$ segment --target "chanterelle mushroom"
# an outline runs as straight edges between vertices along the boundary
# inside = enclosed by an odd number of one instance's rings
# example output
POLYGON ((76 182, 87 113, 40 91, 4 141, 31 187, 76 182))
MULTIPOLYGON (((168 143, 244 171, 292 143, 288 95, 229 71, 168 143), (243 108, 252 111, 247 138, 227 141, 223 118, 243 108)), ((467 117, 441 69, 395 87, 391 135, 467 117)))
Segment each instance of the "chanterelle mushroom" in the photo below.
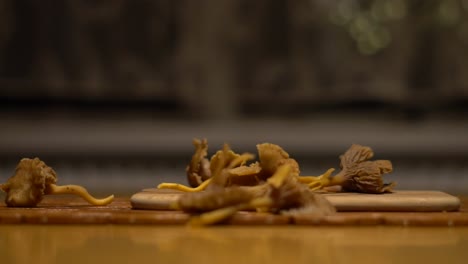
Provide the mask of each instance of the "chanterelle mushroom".
POLYGON ((396 183, 384 184, 382 175, 393 171, 392 164, 389 160, 380 160, 370 161, 374 154, 370 147, 354 144, 340 157, 341 161, 340 166, 342 170, 334 176, 330 178, 330 174, 325 174, 319 177, 306 177, 309 187, 313 190, 317 190, 329 186, 340 185, 343 191, 370 193, 381 193, 390 192, 396 183))
POLYGON ((280 166, 285 165, 289 165, 291 168, 291 174, 294 176, 299 176, 300 172, 299 166, 296 160, 290 158, 288 153, 278 145, 269 143, 263 143, 257 145, 258 153, 259 153, 260 165, 262 169, 262 173, 264 178, 268 178, 275 173, 280 166))
POLYGON ((112 195, 103 199, 97 199, 91 196, 83 187, 76 185, 70 185, 58 186, 55 184, 57 181, 57 176, 55 171, 38 158, 31 159, 27 158, 23 158, 18 164, 14 175, 8 179, 6 183, 0 185, 0 188, 7 193, 5 200, 6 206, 17 207, 34 207, 42 200, 44 195, 53 194, 75 194, 80 196, 92 205, 105 205, 111 203, 113 200, 114 196, 112 195))
MULTIPOLYGON (((208 146, 207 140, 194 139, 195 152, 186 170, 189 183, 191 187, 176 183, 160 183, 157 188, 166 189, 174 189, 187 192, 196 192, 204 190, 209 186, 213 184, 213 175, 218 174, 225 169, 229 169, 224 174, 224 187, 235 186, 253 186, 262 184, 277 171, 278 168, 284 165, 289 165, 291 172, 291 176, 296 177, 301 183, 308 184, 312 182, 316 182, 318 177, 327 177, 334 171, 331 169, 319 176, 299 176, 300 172, 299 165, 295 159, 290 158, 289 154, 278 145, 270 143, 257 144, 257 148, 259 156, 259 161, 247 165, 246 163, 255 157, 249 153, 238 154, 231 150, 229 145, 225 144, 222 150, 217 151, 210 160, 206 159, 208 146)), ((219 182, 214 184, 219 185, 219 182)))
MULTIPOLYGON (((214 224, 230 217, 238 211, 249 209, 256 209, 263 212, 267 212, 287 214, 294 216, 304 214, 327 215, 335 213, 335 209, 326 199, 315 194, 305 185, 299 182, 294 174, 294 169, 288 164, 280 166, 272 176, 263 184, 255 186, 231 186, 227 187, 213 188, 204 192, 194 193, 188 193, 181 197, 173 206, 174 209, 178 209, 192 213, 202 213, 199 215, 193 216, 188 224, 195 225, 205 225, 214 224)), ((219 173, 213 177, 223 177, 219 173)))
POLYGON ((186 169, 187 178, 191 187, 196 187, 200 185, 204 181, 211 177, 210 165, 210 161, 206 158, 208 149, 208 144, 206 139, 201 140, 197 139, 193 139, 193 144, 195 148, 195 152, 189 164, 186 169))
MULTIPOLYGON (((157 186, 157 188, 164 189, 174 189, 189 192, 195 192, 204 190, 208 185, 212 184, 213 179, 212 175, 219 173, 226 168, 231 169, 237 168, 244 165, 249 160, 255 157, 249 153, 238 154, 230 149, 229 145, 224 144, 223 149, 216 152, 209 161, 206 159, 207 143, 206 138, 202 141, 194 138, 195 153, 192 157, 192 159, 186 170, 188 179, 190 186, 196 186, 194 187, 190 187, 176 183, 162 183, 157 186), (201 177, 201 175, 205 175, 205 177, 201 177)), ((224 180, 228 180, 225 184, 232 182, 227 179, 224 180)), ((254 171, 255 171, 255 168, 250 168, 254 171)))

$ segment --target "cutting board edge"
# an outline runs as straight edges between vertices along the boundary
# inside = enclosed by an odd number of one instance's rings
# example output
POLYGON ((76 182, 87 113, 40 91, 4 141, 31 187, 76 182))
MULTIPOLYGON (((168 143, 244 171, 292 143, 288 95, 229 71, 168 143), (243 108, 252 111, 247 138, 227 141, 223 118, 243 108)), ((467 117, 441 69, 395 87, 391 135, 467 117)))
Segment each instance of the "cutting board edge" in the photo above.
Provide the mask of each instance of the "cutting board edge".
MULTIPOLYGON (((460 198, 444 192, 436 190, 402 190, 387 194, 362 194, 344 193, 322 194, 335 206, 338 212, 442 212, 446 211, 448 212, 459 211, 461 204, 460 198), (430 199, 417 197, 405 205, 395 204, 395 201, 382 203, 375 205, 376 200, 373 199, 374 206, 366 204, 359 204, 355 199, 374 197, 379 197, 393 195, 402 195, 410 197, 416 194, 434 194, 430 199)), ((154 197, 158 189, 143 189, 143 190, 131 196, 130 200, 132 208, 144 210, 170 210, 167 204, 159 202, 155 199, 148 199, 148 197, 154 197)), ((168 191, 166 197, 171 197, 170 201, 175 201, 177 196, 184 193, 177 191, 168 191)))

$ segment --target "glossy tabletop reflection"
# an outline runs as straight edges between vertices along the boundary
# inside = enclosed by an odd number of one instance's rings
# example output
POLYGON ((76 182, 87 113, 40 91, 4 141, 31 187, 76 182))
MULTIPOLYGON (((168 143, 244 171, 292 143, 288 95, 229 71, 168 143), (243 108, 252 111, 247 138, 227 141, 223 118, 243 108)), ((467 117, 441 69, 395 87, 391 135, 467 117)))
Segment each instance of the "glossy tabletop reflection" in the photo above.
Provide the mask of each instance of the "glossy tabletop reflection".
POLYGON ((181 263, 464 263, 468 257, 468 227, 386 227, 382 226, 364 227, 323 227, 271 226, 267 227, 255 226, 246 227, 234 226, 224 226, 205 228, 188 228, 184 226, 78 225, 1 225, 0 230, 0 249, 1 263, 181 263))

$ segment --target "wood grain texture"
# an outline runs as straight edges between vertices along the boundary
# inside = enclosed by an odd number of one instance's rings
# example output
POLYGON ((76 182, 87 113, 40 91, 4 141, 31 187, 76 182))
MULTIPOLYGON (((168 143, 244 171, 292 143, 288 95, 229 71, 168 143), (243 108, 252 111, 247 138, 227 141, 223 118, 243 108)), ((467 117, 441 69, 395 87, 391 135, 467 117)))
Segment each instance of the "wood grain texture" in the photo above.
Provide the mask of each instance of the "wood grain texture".
MULTIPOLYGON (((129 197, 117 197, 114 202, 107 206, 91 206, 79 198, 72 196, 48 196, 35 208, 7 208, 4 203, 0 201, 0 224, 38 224, 42 225, 63 224, 97 224, 150 225, 182 225, 186 223, 190 216, 181 212, 158 210, 138 210, 132 209, 129 197)), ((333 215, 324 217, 312 216, 291 217, 280 215, 265 214, 249 212, 240 212, 222 224, 233 225, 286 225, 343 226, 369 226, 376 225, 411 226, 468 226, 468 197, 462 197, 460 210, 456 212, 339 212, 333 215)))

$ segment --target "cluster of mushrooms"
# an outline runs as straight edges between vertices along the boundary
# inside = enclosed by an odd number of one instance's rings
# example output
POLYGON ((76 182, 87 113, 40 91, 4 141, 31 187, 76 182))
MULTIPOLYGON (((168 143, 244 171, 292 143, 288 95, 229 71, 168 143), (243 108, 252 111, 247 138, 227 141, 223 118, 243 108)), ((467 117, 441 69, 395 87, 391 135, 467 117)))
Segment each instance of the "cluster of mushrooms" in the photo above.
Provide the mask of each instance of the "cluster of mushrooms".
POLYGON ((230 217, 240 210, 255 210, 261 212, 292 215, 303 214, 328 215, 335 212, 335 208, 323 197, 317 194, 318 191, 334 186, 345 192, 381 193, 390 192, 395 183, 385 184, 381 175, 392 171, 392 163, 387 160, 370 160, 373 156, 373 152, 369 147, 353 144, 341 157, 340 172, 332 176, 334 169, 327 170, 324 174, 317 176, 301 176, 299 164, 285 151, 278 145, 267 143, 257 145, 259 160, 251 163, 255 155, 248 153, 238 154, 231 150, 227 143, 208 160, 208 145, 207 140, 194 139, 195 152, 190 163, 186 169, 189 186, 173 183, 162 183, 157 187, 161 189, 173 189, 188 192, 172 205, 173 209, 186 211, 193 214, 190 224, 197 225, 205 225, 217 223, 230 217))
MULTIPOLYGON (((373 156, 373 151, 368 147, 354 144, 341 156, 340 171, 333 175, 335 169, 330 169, 318 176, 301 176, 299 165, 287 152, 277 145, 269 143, 257 144, 259 161, 253 161, 256 156, 250 153, 237 154, 226 144, 208 160, 208 140, 194 139, 195 152, 186 170, 189 186, 175 183, 162 183, 157 187, 161 189, 173 189, 185 192, 176 202, 170 205, 171 209, 184 211, 192 214, 189 224, 196 225, 207 225, 221 222, 241 210, 246 210, 291 215, 305 214, 326 215, 334 213, 335 209, 319 192, 331 187, 337 187, 344 192, 383 193, 391 191, 395 183, 384 184, 382 176, 392 171, 392 163, 387 160, 370 160, 373 156)), ((76 185, 56 186, 57 174, 53 169, 37 158, 32 159, 24 158, 18 164, 14 175, 5 183, 0 185, 0 189, 6 192, 5 203, 11 207, 36 207, 46 194, 77 194, 93 205, 107 205, 113 201, 114 195, 101 199, 97 199, 90 195, 84 187, 76 185)))

